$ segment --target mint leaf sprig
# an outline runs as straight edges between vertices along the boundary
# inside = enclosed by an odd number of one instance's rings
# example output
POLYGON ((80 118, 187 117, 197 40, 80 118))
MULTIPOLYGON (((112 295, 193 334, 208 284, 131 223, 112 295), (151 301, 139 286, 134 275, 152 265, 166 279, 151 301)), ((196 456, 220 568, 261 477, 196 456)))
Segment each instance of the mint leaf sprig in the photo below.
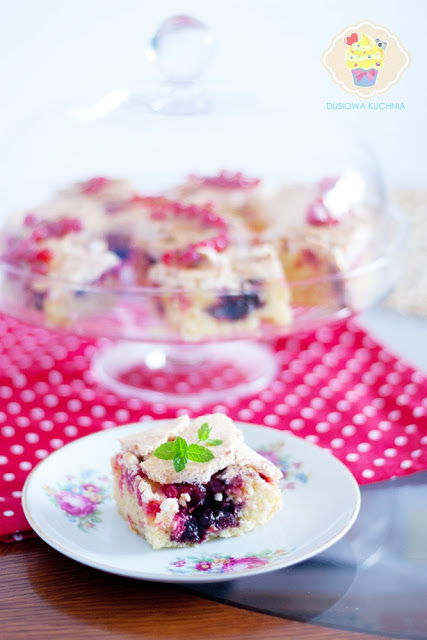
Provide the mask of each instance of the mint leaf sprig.
POLYGON ((176 472, 183 470, 189 460, 199 463, 206 462, 214 458, 214 454, 206 447, 213 447, 222 444, 222 440, 210 439, 211 428, 206 421, 201 426, 198 431, 198 442, 193 444, 188 444, 186 440, 179 436, 173 441, 166 442, 158 447, 153 451, 153 455, 160 459, 167 460, 173 460, 173 465, 176 472), (205 446, 198 444, 202 441, 205 446))

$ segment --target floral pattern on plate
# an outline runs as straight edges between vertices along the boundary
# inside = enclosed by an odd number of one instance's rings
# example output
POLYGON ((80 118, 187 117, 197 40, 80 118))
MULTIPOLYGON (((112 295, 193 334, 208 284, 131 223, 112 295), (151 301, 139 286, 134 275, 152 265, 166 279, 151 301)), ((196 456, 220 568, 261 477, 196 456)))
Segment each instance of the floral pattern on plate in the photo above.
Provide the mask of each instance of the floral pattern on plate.
POLYGON ((179 557, 173 562, 169 563, 168 569, 171 573, 180 574, 198 574, 202 573, 213 574, 218 574, 244 572, 259 568, 268 564, 274 564, 274 562, 290 552, 290 550, 284 549, 279 549, 275 551, 266 550, 258 554, 249 554, 240 557, 218 554, 210 556, 208 555, 179 557))
POLYGON ((110 498, 110 480, 108 476, 104 475, 96 476, 96 471, 87 469, 81 471, 78 476, 70 475, 66 475, 63 481, 58 483, 53 487, 44 484, 44 490, 54 504, 61 509, 69 521, 76 523, 78 528, 82 531, 87 533, 95 529, 97 524, 102 523, 102 510, 98 507, 110 498))
POLYGON ((290 454, 283 455, 282 450, 286 443, 278 441, 270 445, 262 446, 257 448, 257 452, 274 464, 282 471, 283 475, 281 483, 283 489, 296 489, 299 484, 306 484, 310 477, 310 473, 304 470, 302 462, 293 460, 290 454))

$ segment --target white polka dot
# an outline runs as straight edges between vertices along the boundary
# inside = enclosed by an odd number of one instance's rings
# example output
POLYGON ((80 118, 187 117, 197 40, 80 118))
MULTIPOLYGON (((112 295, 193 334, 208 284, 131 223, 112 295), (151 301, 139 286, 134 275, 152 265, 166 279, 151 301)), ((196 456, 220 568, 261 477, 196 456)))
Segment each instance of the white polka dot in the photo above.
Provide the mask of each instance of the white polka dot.
POLYGON ((331 423, 335 424, 339 422, 341 422, 340 421, 342 417, 340 413, 338 412, 332 412, 328 414, 326 419, 331 423))
POLYGON ((397 446, 405 446, 408 442, 408 438, 405 436, 399 436, 395 438, 394 443, 397 446))
POLYGON ((73 437, 77 435, 78 434, 78 430, 76 426, 73 425, 69 425, 64 428, 64 434, 69 437, 73 437))
POLYGON ((303 379, 304 384, 308 385, 309 386, 315 386, 317 385, 319 380, 318 377, 311 373, 307 374, 306 374, 303 379))
POLYGON ((0 422, 5 422, 7 418, 6 414, 4 413, 6 412, 0 411, 0 422))
POLYGON ((386 376, 386 379, 387 383, 395 385, 399 384, 401 380, 401 376, 400 374, 396 372, 392 372, 386 376))
POLYGON ((422 407, 423 406, 419 406, 415 408, 414 409, 412 413, 413 417, 423 417, 426 413, 426 408, 422 407))
POLYGON ((16 425, 22 428, 28 427, 30 425, 30 421, 28 417, 26 416, 17 416, 16 419, 16 425))
POLYGON ((330 329, 326 327, 321 327, 323 328, 318 329, 315 334, 316 338, 319 342, 325 343, 329 343, 331 342, 333 338, 333 334, 331 330, 330 329))
MULTIPOLYGON (((80 394, 82 399, 86 401, 92 401, 94 400, 96 395, 94 391, 91 389, 84 388, 86 389, 82 389, 80 394)), ((108 404, 116 404, 117 402, 115 397, 109 394, 108 395, 108 401, 107 399, 107 395, 104 399, 107 403, 108 404)))
POLYGON ((68 411, 77 412, 81 411, 82 407, 82 402, 78 399, 70 399, 67 404, 68 411))
MULTIPOLYGON (((109 429, 115 427, 116 425, 115 423, 109 420, 102 422, 101 427, 103 429, 109 429)), ((184 415, 186 412, 182 413, 184 414, 180 414, 180 415, 184 415)), ((143 420, 142 418, 141 421, 143 420)))
POLYGON ((310 402, 311 407, 312 407, 317 410, 323 409, 325 407, 326 403, 326 401, 322 398, 318 397, 314 397, 310 402))
POLYGON ((372 430, 368 432, 368 438, 373 441, 377 441, 381 439, 383 436, 382 432, 378 430, 372 430))
POLYGON ((371 385, 375 384, 377 380, 377 377, 375 373, 371 372, 365 372, 362 377, 362 381, 366 384, 371 385))
POLYGON ((290 371, 294 372, 299 374, 304 372, 306 368, 306 364, 300 360, 297 359, 290 362, 288 366, 289 366, 290 371))
MULTIPOLYGON (((152 411, 157 415, 166 413, 167 409, 166 405, 162 403, 154 403, 152 407, 152 411)), ((129 420, 130 416, 129 412, 124 409, 119 409, 115 415, 116 419, 121 421, 125 421, 129 420)), ((227 408, 224 407, 226 411, 220 411, 223 413, 227 413, 227 408)))
POLYGON ((3 455, 0 455, 0 465, 4 465, 8 463, 9 461, 7 457, 3 455))
POLYGON ((17 498, 17 499, 21 498, 22 494, 22 492, 18 490, 11 492, 12 497, 17 498))
POLYGON ((314 417, 316 413, 313 408, 308 407, 304 407, 301 411, 301 416, 304 418, 309 419, 314 417))
POLYGON ((378 392, 380 396, 390 396, 393 391, 392 386, 388 384, 386 384, 381 386, 380 387, 378 391, 378 392))
POLYGON ((48 453, 46 450, 42 449, 39 449, 35 451, 35 456, 39 459, 43 459, 47 457, 48 453))
MULTIPOLYGON (((264 402, 258 399, 255 399, 250 401, 249 406, 253 411, 259 412, 264 410, 265 406, 264 402)), ((226 412, 226 407, 225 409, 224 407, 225 411, 219 411, 222 412, 226 412)))
POLYGON ((7 410, 10 415, 16 415, 20 413, 21 413, 22 409, 21 405, 19 403, 15 402, 10 402, 7 406, 7 410))
POLYGON ((330 352, 323 355, 322 359, 322 363, 327 366, 327 367, 332 368, 336 367, 339 360, 339 359, 335 353, 330 352))
POLYGON ((59 448, 64 445, 63 439, 55 438, 51 440, 50 440, 49 444, 52 448, 56 449, 59 448))
POLYGON ((306 385, 300 384, 295 387, 295 391, 299 396, 306 397, 310 394, 310 390, 306 385))
POLYGON ((318 364, 320 365, 316 365, 313 369, 313 371, 317 376, 321 377, 325 377, 330 375, 330 371, 329 370, 326 366, 322 365, 318 364))
POLYGON ((300 402, 300 398, 298 398, 298 396, 294 394, 288 394, 284 399, 285 403, 290 406, 292 407, 297 406, 300 402))
POLYGON ((408 395, 404 394, 400 394, 402 395, 397 396, 396 400, 396 404, 400 406, 404 406, 408 405, 411 400, 411 399, 408 395))
POLYGON ((64 412, 56 412, 53 416, 53 421, 54 419, 55 423, 64 423, 68 421, 68 414, 64 412))
POLYGON ((370 479, 374 477, 375 473, 373 470, 369 469, 366 469, 362 471, 362 476, 365 478, 370 479))
POLYGON ((347 425, 343 427, 341 431, 342 435, 343 435, 347 437, 353 436, 357 431, 356 427, 352 425, 347 425))
POLYGON ((43 399, 44 404, 48 407, 52 408, 58 405, 59 401, 58 397, 54 394, 47 394, 43 399))
POLYGON ((45 414, 44 410, 39 407, 35 407, 30 410, 30 416, 35 420, 40 420, 44 418, 45 414))
POLYGON ((291 420, 289 425, 291 429, 298 430, 304 428, 305 424, 304 420, 300 418, 296 418, 296 419, 291 420))
POLYGON ((92 424, 92 419, 88 416, 78 416, 76 420, 76 421, 79 426, 86 427, 90 427, 92 424))
POLYGON ((401 418, 401 414, 402 415, 400 410, 392 410, 388 415, 388 419, 395 422, 396 421, 397 421, 401 418))
POLYGON ((345 442, 342 438, 335 438, 331 440, 331 444, 330 442, 332 448, 340 448, 344 446, 345 442))
POLYGON ((27 433, 25 436, 25 441, 31 444, 37 443, 39 440, 40 439, 38 434, 36 433, 27 433))
POLYGON ((15 480, 15 475, 12 473, 6 473, 4 474, 3 475, 3 479, 7 482, 13 482, 11 481, 15 480))
POLYGON ((289 412, 289 408, 287 405, 283 404, 277 404, 275 408, 275 412, 279 415, 287 415, 289 412))
POLYGON ((354 335, 349 332, 345 332, 341 334, 339 338, 339 342, 343 345, 347 347, 349 347, 353 346, 355 339, 354 335))
POLYGON ((418 429, 417 425, 413 424, 411 424, 404 427, 404 429, 405 433, 409 434, 413 434, 417 432, 418 430, 418 429))
POLYGON ((15 434, 15 429, 11 426, 5 426, 1 428, 1 432, 4 437, 13 437, 15 434))
POLYGON ((10 517, 14 516, 14 511, 12 510, 6 510, 2 512, 5 517, 10 517))
POLYGON ((416 458, 421 457, 421 456, 423 452, 421 449, 418 449, 411 452, 411 457, 416 458))
POLYGON ((95 405, 91 407, 91 413, 94 417, 99 418, 103 418, 106 414, 106 408, 101 405, 95 405))
POLYGON ((384 398, 376 398, 374 399, 373 399, 371 404, 377 409, 381 409, 384 408, 385 404, 385 402, 384 398))
POLYGON ((33 390, 29 389, 24 389, 20 394, 20 399, 25 402, 33 402, 36 396, 35 392, 33 390))
POLYGON ((424 377, 422 373, 421 375, 421 372, 416 371, 411 374, 411 381, 417 384, 422 384, 424 381, 424 377))
POLYGON ((245 421, 251 420, 252 419, 254 414, 252 413, 254 412, 249 409, 243 409, 239 411, 238 416, 239 419, 245 421))
POLYGON ((280 420, 278 416, 274 414, 267 414, 264 419, 264 423, 267 425, 271 426, 275 426, 279 424, 280 420))
MULTIPOLYGON (((0 389, 0 398, 5 399, 9 399, 13 394, 13 392, 11 388, 6 386, 1 386, 0 389)), ((4 341, 4 337, 3 335, 3 339, 4 341)))
POLYGON ((52 431, 54 427, 54 423, 50 420, 42 420, 40 423, 40 429, 46 432, 52 431))
POLYGON ((403 460, 400 464, 401 469, 405 470, 410 468, 411 466, 412 468, 413 462, 410 460, 403 460))
POLYGON ((389 431, 391 428, 392 427, 391 422, 387 421, 380 421, 378 424, 378 428, 382 431, 389 431))
POLYGON ((363 442, 357 445, 357 450, 362 453, 365 453, 371 450, 371 446, 369 443, 365 443, 363 442))
POLYGON ((379 376, 384 374, 386 370, 386 368, 384 364, 380 362, 376 362, 371 365, 370 369, 375 375, 379 376))
POLYGON ((54 386, 56 386, 62 383, 63 381, 63 377, 61 373, 59 371, 55 370, 51 370, 48 375, 48 379, 50 383, 54 386))
POLYGON ((396 449, 392 448, 387 448, 386 450, 385 448, 384 454, 385 456, 391 458, 389 457, 394 457, 398 454, 397 453, 396 449))
POLYGON ((393 358, 392 357, 390 354, 383 350, 381 350, 378 355, 379 359, 383 362, 391 362, 393 358))
POLYGON ((318 433, 325 433, 331 430, 329 429, 331 428, 329 424, 325 422, 321 422, 316 424, 315 429, 318 433))
POLYGON ((350 462, 356 462, 358 461, 360 457, 359 454, 355 453, 350 453, 346 455, 346 460, 350 462))
POLYGON ((371 358, 372 356, 371 352, 365 348, 360 348, 355 351, 355 355, 357 359, 364 363, 368 362, 371 358))
POLYGON ((377 410, 373 407, 369 405, 362 409, 362 413, 368 417, 373 417, 377 414, 377 410))
POLYGON ((351 407, 351 403, 346 400, 341 400, 337 402, 337 409, 339 409, 339 411, 348 411, 351 407))
POLYGON ((357 373, 361 370, 363 365, 361 363, 354 359, 349 359, 346 364, 346 368, 353 373, 357 373))
POLYGON ((305 440, 306 440, 312 443, 317 444, 319 440, 319 438, 317 435, 313 434, 308 434, 310 435, 305 436, 305 440))
POLYGON ((264 390, 260 395, 261 399, 265 402, 270 402, 274 401, 275 397, 276 397, 274 393, 270 390, 264 390))
POLYGON ((61 397, 68 397, 72 394, 72 390, 70 386, 66 384, 60 384, 56 389, 56 393, 61 397))
POLYGON ((322 387, 324 388, 320 389, 319 394, 322 398, 330 399, 332 398, 334 394, 332 390, 327 387, 322 387))
POLYGON ((360 425, 365 424, 367 420, 366 416, 360 413, 359 414, 355 414, 353 417, 353 422, 356 424, 360 425))
POLYGON ((380 467, 385 465, 386 464, 386 460, 382 458, 377 458, 373 460, 373 465, 376 466, 380 467))
POLYGON ((24 461, 19 463, 19 468, 24 471, 27 471, 31 469, 32 468, 32 464, 31 463, 27 461, 24 461))
POLYGON ((18 444, 15 444, 10 447, 10 450, 13 454, 18 455, 22 454, 24 452, 24 448, 22 445, 18 444))

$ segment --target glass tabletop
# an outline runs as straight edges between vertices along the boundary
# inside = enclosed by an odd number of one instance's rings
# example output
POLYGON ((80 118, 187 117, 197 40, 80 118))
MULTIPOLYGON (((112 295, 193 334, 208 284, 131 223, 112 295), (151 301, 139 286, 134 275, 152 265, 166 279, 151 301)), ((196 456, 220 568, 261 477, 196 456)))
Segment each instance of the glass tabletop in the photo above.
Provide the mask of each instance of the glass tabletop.
POLYGON ((380 635, 425 640, 427 634, 427 471, 407 477, 367 486, 362 489, 362 508, 356 523, 347 535, 329 550, 306 562, 268 574, 223 583, 193 587, 192 591, 220 601, 277 616, 320 625, 380 635))

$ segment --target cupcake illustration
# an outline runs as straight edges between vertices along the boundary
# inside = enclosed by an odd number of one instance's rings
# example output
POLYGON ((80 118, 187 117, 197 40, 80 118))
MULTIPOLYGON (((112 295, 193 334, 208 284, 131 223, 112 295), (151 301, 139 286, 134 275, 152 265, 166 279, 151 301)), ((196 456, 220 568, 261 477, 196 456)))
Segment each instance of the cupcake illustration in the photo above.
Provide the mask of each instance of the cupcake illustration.
POLYGON ((344 40, 350 46, 345 55, 347 66, 351 71, 355 85, 361 87, 371 87, 376 84, 378 73, 383 67, 384 63, 384 51, 387 46, 387 42, 372 37, 363 32, 359 38, 358 33, 353 33, 344 40))

